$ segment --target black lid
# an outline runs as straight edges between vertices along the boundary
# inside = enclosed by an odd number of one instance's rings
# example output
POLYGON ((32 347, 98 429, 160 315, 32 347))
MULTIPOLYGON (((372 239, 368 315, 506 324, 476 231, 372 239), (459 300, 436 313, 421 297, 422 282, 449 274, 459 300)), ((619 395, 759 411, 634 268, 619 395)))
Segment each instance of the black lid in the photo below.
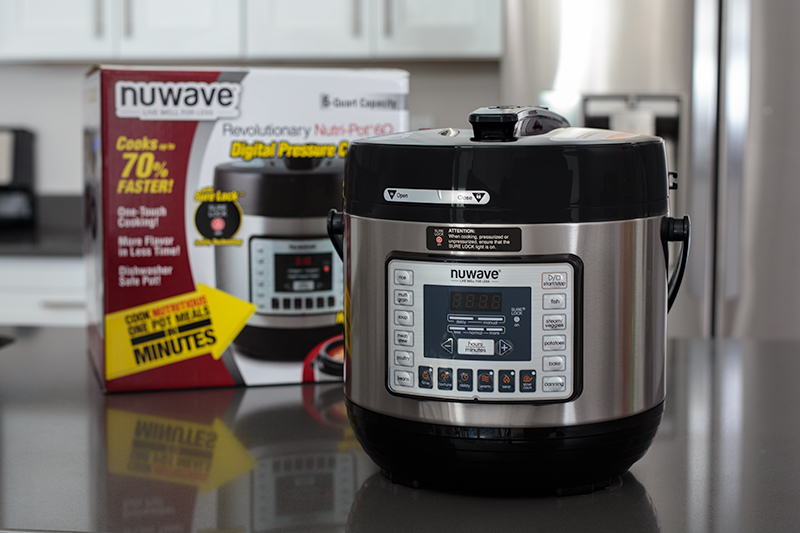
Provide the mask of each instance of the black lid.
POLYGON ((475 132, 451 129, 414 131, 354 141, 350 144, 345 174, 345 211, 349 214, 376 218, 436 222, 481 223, 539 223, 588 222, 640 218, 667 214, 668 205, 667 170, 663 140, 656 137, 595 129, 569 127, 565 119, 542 108, 500 106, 476 110, 469 116, 475 132))
POLYGON ((214 185, 216 190, 245 192, 237 200, 244 214, 251 215, 275 217, 325 217, 330 209, 341 207, 343 173, 339 165, 329 164, 330 160, 307 158, 298 160, 269 160, 257 159, 247 162, 233 162, 220 165, 215 168, 214 185))

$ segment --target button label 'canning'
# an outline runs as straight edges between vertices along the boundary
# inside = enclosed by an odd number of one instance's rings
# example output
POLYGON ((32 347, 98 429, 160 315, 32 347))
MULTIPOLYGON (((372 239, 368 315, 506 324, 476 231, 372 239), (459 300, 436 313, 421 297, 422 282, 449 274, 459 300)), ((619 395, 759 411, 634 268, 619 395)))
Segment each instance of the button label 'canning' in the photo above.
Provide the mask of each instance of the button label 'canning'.
POLYGON ((542 289, 562 289, 567 288, 567 272, 554 272, 552 273, 542 273, 542 289))
POLYGON ((550 376, 542 378, 542 388, 543 392, 564 392, 566 389, 566 380, 564 376, 550 376))

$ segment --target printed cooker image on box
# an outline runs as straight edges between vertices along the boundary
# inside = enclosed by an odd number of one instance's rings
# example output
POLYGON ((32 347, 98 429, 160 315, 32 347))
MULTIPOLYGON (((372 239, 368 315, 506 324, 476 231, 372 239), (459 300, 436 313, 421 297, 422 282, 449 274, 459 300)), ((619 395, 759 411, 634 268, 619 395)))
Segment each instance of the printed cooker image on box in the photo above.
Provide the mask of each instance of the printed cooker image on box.
POLYGON ((665 395, 666 314, 677 294, 688 254, 689 220, 668 217, 668 174, 663 140, 659 138, 605 130, 570 127, 565 119, 543 108, 502 106, 477 109, 469 117, 473 130, 431 129, 359 140, 350 144, 345 174, 344 210, 328 215, 329 233, 345 259, 345 389, 350 421, 364 449, 392 481, 462 489, 570 493, 600 489, 644 455, 659 427, 665 395), (683 241, 677 269, 668 281, 667 242, 683 241))
POLYGON ((242 246, 216 246, 215 251, 217 287, 256 306, 256 311, 233 344, 240 353, 259 359, 302 361, 315 345, 342 332, 340 316, 343 308, 342 263, 327 235, 326 216, 330 208, 341 205, 342 172, 320 159, 283 159, 275 161, 257 160, 222 164, 215 169, 214 186, 216 190, 244 192, 237 200, 241 213, 233 202, 208 205, 205 210, 218 209, 217 213, 198 212, 198 219, 207 218, 212 226, 216 224, 221 237, 227 237, 226 228, 236 229, 236 238, 242 240, 242 246))

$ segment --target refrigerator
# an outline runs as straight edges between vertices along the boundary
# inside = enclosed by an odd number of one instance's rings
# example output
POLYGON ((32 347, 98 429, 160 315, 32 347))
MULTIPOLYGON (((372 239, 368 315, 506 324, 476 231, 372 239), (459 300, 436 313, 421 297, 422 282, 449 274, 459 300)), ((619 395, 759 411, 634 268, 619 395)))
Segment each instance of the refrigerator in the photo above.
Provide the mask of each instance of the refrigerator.
MULTIPOLYGON (((670 191, 670 216, 690 215, 692 223, 691 250, 682 289, 667 319, 670 337, 738 337, 780 339, 800 339, 800 279, 795 274, 795 265, 800 264, 800 234, 790 220, 800 183, 800 147, 794 134, 800 119, 800 3, 747 0, 505 0, 506 43, 501 67, 502 97, 506 103, 541 104, 566 116, 573 125, 600 127, 659 135, 665 139, 670 170, 677 173, 677 189, 670 191)), ((669 254, 672 266, 679 251, 673 247, 669 254)))

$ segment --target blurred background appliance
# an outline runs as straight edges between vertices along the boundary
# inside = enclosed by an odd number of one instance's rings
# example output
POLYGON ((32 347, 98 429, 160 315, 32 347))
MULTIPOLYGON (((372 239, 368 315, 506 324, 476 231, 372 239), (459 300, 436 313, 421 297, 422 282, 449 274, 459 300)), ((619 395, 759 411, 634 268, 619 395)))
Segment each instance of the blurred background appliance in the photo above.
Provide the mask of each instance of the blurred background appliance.
POLYGON ((33 226, 35 218, 33 150, 34 134, 28 130, 0 127, 0 227, 23 226, 33 226))
POLYGON ((789 2, 758 2, 748 0, 506 0, 506 48, 501 73, 504 101, 542 104, 565 116, 575 125, 600 126, 665 137, 671 170, 678 172, 678 189, 671 194, 671 213, 688 213, 692 220, 692 251, 681 296, 669 316, 669 336, 800 338, 800 287, 793 269, 800 259, 800 241, 792 224, 784 223, 800 191, 800 154, 795 141, 800 109, 796 96, 800 77, 792 67, 800 58, 800 43, 795 24, 800 18, 800 4, 789 2))
POLYGON ((655 0, 644 2, 632 0, 507 0, 506 5, 506 53, 501 74, 505 101, 540 103, 565 116, 574 124, 662 136, 666 141, 669 169, 678 173, 678 189, 670 192, 670 213, 690 214, 692 221, 692 249, 682 293, 669 316, 669 335, 674 336, 709 336, 712 332, 714 213, 713 134, 715 130, 716 75, 715 50, 717 19, 703 11, 706 0, 655 0), (692 67, 707 57, 713 63, 699 74, 692 67), (708 74, 711 79, 702 81, 699 76, 708 74))

